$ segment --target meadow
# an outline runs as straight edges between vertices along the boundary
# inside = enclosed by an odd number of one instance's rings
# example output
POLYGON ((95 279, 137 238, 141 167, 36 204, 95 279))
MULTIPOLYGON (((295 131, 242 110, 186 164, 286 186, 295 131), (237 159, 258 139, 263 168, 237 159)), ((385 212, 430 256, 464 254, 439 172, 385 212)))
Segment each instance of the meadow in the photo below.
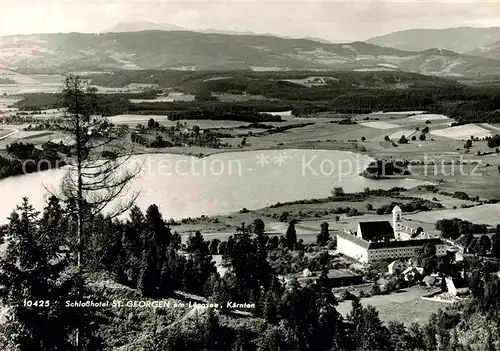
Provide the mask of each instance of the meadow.
POLYGON ((493 134, 488 130, 475 124, 469 124, 457 126, 436 130, 429 132, 433 135, 445 137, 458 140, 464 140, 469 139, 472 135, 476 138, 480 138, 489 137, 493 134))
POLYGON ((422 213, 410 214, 406 216, 406 217, 412 220, 433 224, 442 219, 447 219, 458 218, 479 224, 487 224, 493 226, 495 226, 500 223, 500 204, 486 204, 484 205, 468 208, 463 208, 439 210, 426 213, 420 212, 422 213))
MULTIPOLYGON (((408 326, 414 322, 421 324, 426 323, 431 315, 440 309, 446 307, 448 304, 433 301, 423 300, 420 297, 429 293, 427 288, 416 286, 402 291, 384 295, 378 295, 360 299, 363 306, 372 305, 378 310, 380 318, 383 322, 396 321, 403 323, 408 326)), ((352 301, 342 301, 336 308, 338 312, 345 316, 351 311, 352 301)))
POLYGON ((13 132, 15 131, 12 129, 7 129, 3 128, 5 129, 0 129, 0 140, 4 138, 8 135, 12 133, 13 132))

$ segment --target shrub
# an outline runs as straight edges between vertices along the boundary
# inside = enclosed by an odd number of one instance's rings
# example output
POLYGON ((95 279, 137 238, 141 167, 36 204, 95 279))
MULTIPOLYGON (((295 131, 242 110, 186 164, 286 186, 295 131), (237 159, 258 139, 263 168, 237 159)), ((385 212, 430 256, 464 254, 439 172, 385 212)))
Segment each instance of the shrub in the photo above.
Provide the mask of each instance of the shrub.
POLYGON ((494 136, 488 140, 487 145, 489 148, 493 148, 499 146, 500 146, 500 135, 496 135, 494 136))
POLYGON ((280 214, 279 219, 280 221, 285 222, 287 221, 289 217, 289 212, 287 211, 285 211, 280 214))

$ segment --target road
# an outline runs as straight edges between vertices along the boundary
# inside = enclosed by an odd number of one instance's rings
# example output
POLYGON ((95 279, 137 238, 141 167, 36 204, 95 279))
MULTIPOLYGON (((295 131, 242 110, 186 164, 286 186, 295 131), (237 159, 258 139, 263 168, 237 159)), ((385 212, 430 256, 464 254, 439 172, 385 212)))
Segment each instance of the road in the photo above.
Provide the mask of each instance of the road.
POLYGON ((18 130, 16 129, 9 129, 7 130, 11 130, 13 131, 3 136, 0 136, 0 141, 18 132, 18 130))

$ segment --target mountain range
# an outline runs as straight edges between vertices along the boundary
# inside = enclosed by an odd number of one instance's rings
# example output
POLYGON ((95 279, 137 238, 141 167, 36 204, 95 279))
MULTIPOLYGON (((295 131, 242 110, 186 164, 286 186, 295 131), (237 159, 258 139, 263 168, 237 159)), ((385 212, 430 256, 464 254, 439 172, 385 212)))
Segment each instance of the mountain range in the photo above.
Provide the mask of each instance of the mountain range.
POLYGON ((496 42, 498 47, 500 36, 500 27, 479 28, 467 27, 459 27, 455 28, 435 29, 414 29, 390 33, 386 35, 375 37, 365 41, 375 45, 410 51, 419 51, 431 48, 435 48, 448 50, 460 53, 465 53, 491 57, 489 53, 488 47, 496 42))
POLYGON ((191 31, 201 33, 221 34, 236 35, 263 35, 272 36, 274 35, 266 33, 262 34, 258 34, 254 32, 248 31, 243 31, 245 32, 227 30, 211 29, 191 29, 168 23, 156 23, 148 21, 137 21, 133 22, 121 22, 112 27, 105 30, 100 33, 112 33, 135 32, 152 30, 169 31, 191 31))
POLYGON ((148 21, 136 21, 134 22, 120 22, 108 29, 103 31, 102 33, 112 33, 133 32, 151 30, 171 31, 176 30, 187 30, 180 26, 174 24, 166 23, 156 23, 148 21))
POLYGON ((203 70, 251 69, 256 70, 290 70, 294 69, 363 71, 396 70, 443 76, 471 76, 500 74, 500 61, 495 58, 499 45, 485 44, 481 52, 482 57, 474 56, 474 50, 480 50, 479 46, 465 54, 448 49, 436 49, 431 46, 421 50, 403 50, 394 45, 387 47, 376 45, 372 41, 337 44, 308 39, 283 38, 269 35, 239 35, 185 31, 171 25, 166 32, 167 24, 136 23, 121 23, 101 34, 66 33, 3 36, 3 49, 0 64, 9 69, 42 72, 64 72, 78 70, 160 69, 203 70), (144 26, 152 26, 155 30, 141 31, 144 26))

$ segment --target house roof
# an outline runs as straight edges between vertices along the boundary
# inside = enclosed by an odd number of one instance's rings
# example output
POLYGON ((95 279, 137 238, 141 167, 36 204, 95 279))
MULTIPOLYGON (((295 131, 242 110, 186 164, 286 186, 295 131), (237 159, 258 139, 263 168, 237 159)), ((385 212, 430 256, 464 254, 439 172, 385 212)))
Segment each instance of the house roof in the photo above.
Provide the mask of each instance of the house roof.
POLYGON ((359 222, 359 227, 361 231, 361 235, 364 240, 373 241, 382 241, 388 239, 395 239, 394 231, 389 221, 373 221, 371 222, 359 222))
POLYGON ((421 247, 427 243, 431 243, 435 245, 444 245, 440 238, 430 238, 428 239, 419 239, 400 241, 378 242, 374 242, 370 243, 369 248, 372 249, 396 248, 409 248, 413 247, 417 248, 421 247))
POLYGON ((361 247, 365 249, 368 249, 370 245, 370 242, 367 241, 354 235, 342 232, 340 232, 336 235, 339 237, 343 239, 348 240, 361 247))
POLYGON ((354 235, 349 234, 342 232, 338 232, 337 236, 343 239, 348 240, 366 249, 371 249, 410 248, 419 248, 427 243, 431 243, 435 245, 444 245, 440 238, 417 239, 413 240, 397 241, 396 240, 392 241, 370 242, 354 235))

